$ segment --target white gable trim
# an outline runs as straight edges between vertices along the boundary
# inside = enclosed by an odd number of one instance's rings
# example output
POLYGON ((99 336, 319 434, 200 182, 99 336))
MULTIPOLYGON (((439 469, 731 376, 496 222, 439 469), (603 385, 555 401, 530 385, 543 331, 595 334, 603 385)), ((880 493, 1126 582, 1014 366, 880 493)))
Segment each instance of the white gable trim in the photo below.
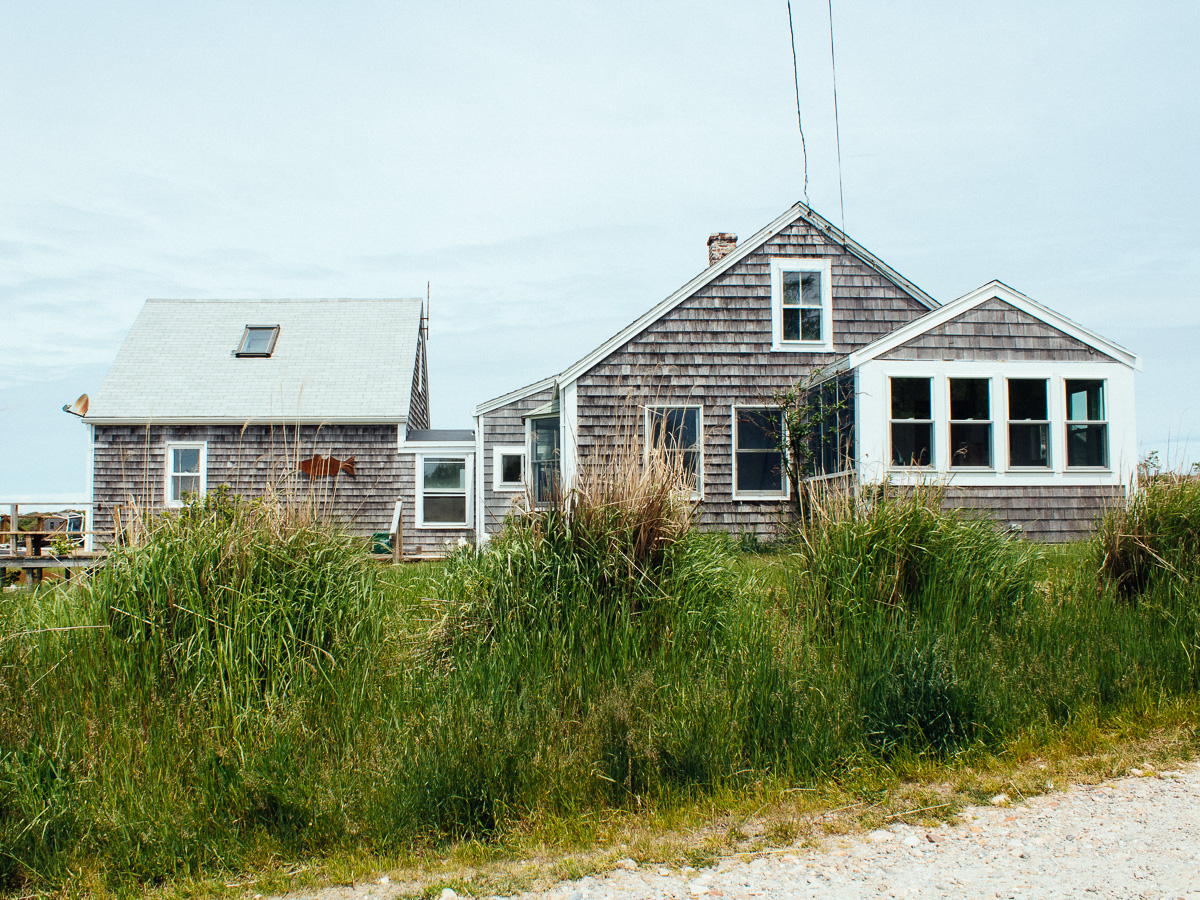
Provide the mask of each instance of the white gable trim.
POLYGON ((475 409, 475 416, 483 415, 530 395, 538 392, 554 385, 557 380, 557 376, 552 376, 518 389, 480 404, 475 409))
POLYGON ((845 360, 845 368, 851 369, 901 346, 909 341, 942 325, 970 310, 992 299, 999 299, 1135 370, 1141 371, 1142 363, 1140 357, 998 281, 994 280, 979 288, 944 305, 848 355, 845 360))
POLYGON ((838 244, 912 295, 916 300, 931 309, 938 308, 937 302, 844 234, 838 229, 802 203, 797 203, 715 264, 705 270, 586 356, 562 372, 559 378, 560 384, 571 383, 719 276, 759 249, 772 238, 798 220, 803 220, 820 232, 832 242, 838 244))

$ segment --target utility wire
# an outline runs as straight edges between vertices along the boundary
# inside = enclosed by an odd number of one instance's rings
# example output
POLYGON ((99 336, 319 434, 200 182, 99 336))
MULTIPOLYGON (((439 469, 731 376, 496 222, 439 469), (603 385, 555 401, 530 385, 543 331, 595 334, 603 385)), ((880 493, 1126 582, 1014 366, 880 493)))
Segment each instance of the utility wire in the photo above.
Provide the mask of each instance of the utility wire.
POLYGON ((834 111, 835 115, 835 133, 837 152, 839 191, 839 200, 841 219, 841 228, 844 236, 845 232, 844 198, 842 172, 842 162, 840 146, 840 128, 838 116, 836 81, 836 64, 834 46, 834 35, 832 5, 832 0, 828 0, 832 78, 834 111))
POLYGON ((797 119, 801 142, 803 175, 803 196, 805 205, 809 207, 808 190, 807 155, 806 145, 801 117, 800 100, 798 78, 798 68, 792 16, 791 1, 787 0, 789 30, 793 60, 794 79, 797 119))

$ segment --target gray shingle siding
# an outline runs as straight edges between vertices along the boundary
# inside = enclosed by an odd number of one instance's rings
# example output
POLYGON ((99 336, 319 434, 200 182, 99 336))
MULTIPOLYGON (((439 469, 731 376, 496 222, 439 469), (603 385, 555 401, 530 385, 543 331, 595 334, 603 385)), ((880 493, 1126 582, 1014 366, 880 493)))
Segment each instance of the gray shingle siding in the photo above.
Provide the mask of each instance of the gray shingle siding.
POLYGON ((700 525, 736 531, 773 532, 787 506, 786 501, 732 499, 732 406, 768 402, 775 391, 793 385, 798 379, 928 312, 916 298, 802 221, 785 229, 578 378, 579 455, 610 451, 614 436, 632 423, 641 435, 643 424, 640 408, 647 403, 700 404, 704 409, 704 499, 698 510, 700 525), (815 354, 772 351, 770 260, 777 257, 828 258, 832 263, 832 319, 835 354, 815 354))
POLYGON ((1030 360, 1083 361, 1113 361, 1110 357, 998 298, 993 298, 881 355, 883 359, 1030 360))
POLYGON ((1058 542, 1085 537, 1094 529, 1096 522, 1106 510, 1125 497, 1125 489, 1121 486, 1104 486, 1050 484, 1042 486, 995 486, 947 487, 943 497, 943 507, 949 509, 958 507, 978 510, 992 519, 1004 531, 1013 524, 1020 525, 1019 534, 1024 537, 1049 542, 1058 542))
POLYGON ((547 387, 485 414, 479 417, 478 427, 483 433, 484 450, 483 459, 477 460, 476 465, 482 470, 484 507, 478 511, 477 523, 488 533, 495 533, 514 502, 522 494, 493 491, 493 448, 499 446, 525 446, 525 414, 551 400, 553 395, 553 387, 547 387))

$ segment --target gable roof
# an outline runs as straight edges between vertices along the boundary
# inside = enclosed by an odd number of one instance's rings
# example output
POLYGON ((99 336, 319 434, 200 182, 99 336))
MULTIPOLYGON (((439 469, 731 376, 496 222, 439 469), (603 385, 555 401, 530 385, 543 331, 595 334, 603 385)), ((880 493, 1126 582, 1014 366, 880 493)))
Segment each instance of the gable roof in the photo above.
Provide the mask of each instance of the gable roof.
POLYGON ((703 271, 608 340, 557 375, 476 406, 476 415, 484 414, 545 387, 550 383, 565 384, 573 381, 677 307, 687 299, 761 247, 789 226, 802 219, 830 241, 837 244, 907 292, 917 301, 931 310, 938 308, 938 302, 802 202, 799 201, 716 263, 703 271))
POLYGON ((1117 344, 1089 330, 997 280, 994 280, 920 317, 847 355, 839 368, 853 368, 887 353, 993 299, 999 299, 1084 344, 1136 370, 1143 368, 1140 357, 1117 344))
POLYGON ((261 422, 313 423, 332 422, 393 423, 407 419, 423 306, 421 299, 350 300, 159 300, 148 300, 135 321, 86 416, 86 422, 230 423, 261 422), (270 358, 239 358, 234 355, 247 325, 279 325, 279 334, 270 358))

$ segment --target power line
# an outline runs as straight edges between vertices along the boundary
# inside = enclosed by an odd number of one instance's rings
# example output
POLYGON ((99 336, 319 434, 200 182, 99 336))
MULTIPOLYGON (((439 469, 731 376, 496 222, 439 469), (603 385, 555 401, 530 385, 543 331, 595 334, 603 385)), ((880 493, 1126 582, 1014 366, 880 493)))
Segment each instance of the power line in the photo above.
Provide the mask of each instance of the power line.
POLYGON ((843 235, 845 234, 844 197, 842 171, 842 162, 840 146, 840 126, 838 116, 838 111, 836 81, 836 64, 834 46, 834 35, 832 5, 832 0, 828 0, 832 78, 834 111, 835 115, 835 134, 837 153, 839 192, 839 201, 841 217, 841 224, 843 235))
POLYGON ((808 190, 807 152, 801 117, 800 101, 798 77, 798 68, 792 17, 791 0, 787 0, 789 30, 793 60, 794 79, 797 119, 801 142, 803 175, 803 196, 805 205, 809 207, 808 190))

